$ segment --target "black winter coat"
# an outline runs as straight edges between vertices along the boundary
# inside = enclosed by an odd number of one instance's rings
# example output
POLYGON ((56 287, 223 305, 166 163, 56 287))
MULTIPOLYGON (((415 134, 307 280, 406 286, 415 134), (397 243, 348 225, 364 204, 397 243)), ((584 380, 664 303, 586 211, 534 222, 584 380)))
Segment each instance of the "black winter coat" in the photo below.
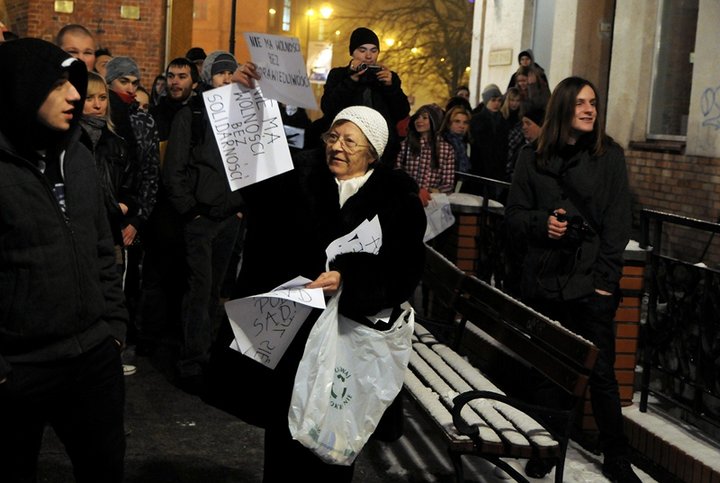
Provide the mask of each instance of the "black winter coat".
POLYGON ((521 287, 523 297, 527 299, 572 300, 591 294, 597 289, 612 292, 617 291, 623 267, 623 254, 629 239, 631 226, 630 195, 623 148, 613 142, 609 142, 604 153, 597 157, 590 154, 586 146, 565 160, 559 156, 553 156, 545 166, 539 166, 532 146, 528 145, 522 149, 516 167, 506 206, 505 217, 511 236, 525 240, 528 246, 524 260, 521 287), (548 236, 547 221, 550 214, 558 208, 565 208, 571 226, 562 240, 551 240, 548 236), (582 229, 582 221, 587 222, 582 229))
POLYGON ((49 182, 33 162, 18 155, 0 132, 0 253, 0 380, 6 376, 14 362, 44 362, 68 358, 82 354, 110 337, 123 342, 128 315, 124 306, 120 278, 116 270, 114 248, 93 156, 79 141, 79 128, 75 133, 64 156, 64 185, 67 214, 62 212, 49 182))
POLYGON ((347 107, 358 105, 366 106, 374 109, 381 113, 388 123, 389 135, 388 144, 381 160, 389 166, 393 166, 400 147, 400 139, 397 132, 397 124, 408 116, 410 112, 410 106, 407 96, 402 89, 401 81, 398 75, 393 72, 390 87, 375 81, 369 77, 371 73, 366 74, 363 79, 357 82, 352 80, 351 76, 353 72, 347 66, 332 68, 328 74, 321 100, 321 107, 323 114, 321 132, 328 129, 334 118, 339 112, 347 107))
POLYGON ((244 203, 240 190, 231 191, 221 155, 205 110, 202 106, 186 106, 176 114, 172 124, 162 171, 163 185, 166 191, 168 199, 177 212, 187 221, 194 219, 198 214, 214 220, 221 220, 242 210, 244 203))
POLYGON ((128 222, 140 230, 148 219, 155 205, 160 182, 160 165, 159 136, 154 118, 148 113, 139 109, 138 103, 126 104, 114 91, 110 90, 109 97, 113 122, 117 133, 124 139, 128 146, 133 173, 139 184, 138 199, 139 205, 136 215, 128 218, 128 222))
POLYGON ((116 245, 123 245, 122 229, 128 224, 127 219, 137 216, 140 206, 139 198, 140 184, 138 174, 133 168, 127 145, 122 138, 105 127, 100 138, 94 148, 88 134, 83 130, 81 141, 94 154, 100 184, 103 189, 105 206, 107 211, 114 240, 116 245), (124 203, 128 208, 128 213, 124 216, 118 203, 124 203))
POLYGON ((503 181, 507 180, 506 171, 508 143, 508 132, 507 125, 500 112, 492 112, 484 108, 478 113, 473 115, 470 122, 470 130, 472 142, 471 155, 471 172, 481 176, 503 181))
MULTIPOLYGON (((378 166, 362 188, 340 208, 337 183, 326 165, 320 150, 304 152, 295 158, 296 170, 243 189, 248 206, 246 240, 243 265, 238 279, 243 289, 235 297, 262 293, 299 274, 314 280, 325 268, 325 249, 330 242, 354 229, 363 221, 378 214, 383 234, 383 245, 378 255, 356 253, 339 255, 330 268, 341 272, 343 283, 343 293, 339 303, 340 312, 357 321, 384 308, 396 306, 409 298, 419 282, 423 270, 424 250, 423 238, 426 222, 416 183, 404 172, 378 166)), ((226 349, 232 336, 228 328, 220 338, 211 364, 216 370, 210 383, 220 390, 211 392, 211 403, 237 415, 248 422, 262 426, 286 424, 295 374, 310 331, 321 311, 315 309, 305 322, 276 368, 272 371, 238 354, 226 349), (242 387, 255 387, 264 397, 258 398, 249 395, 242 387), (239 378, 244 381, 243 385, 233 384, 231 388, 226 382, 239 378)))

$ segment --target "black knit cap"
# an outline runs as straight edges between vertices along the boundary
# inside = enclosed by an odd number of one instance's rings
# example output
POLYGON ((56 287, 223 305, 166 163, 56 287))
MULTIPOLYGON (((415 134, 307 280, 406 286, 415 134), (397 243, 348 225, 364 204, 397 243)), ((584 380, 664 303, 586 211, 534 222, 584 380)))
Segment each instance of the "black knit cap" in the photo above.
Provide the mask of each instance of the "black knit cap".
POLYGON ((523 117, 527 117, 529 119, 538 126, 541 127, 543 126, 545 115, 545 109, 538 107, 531 107, 528 111, 523 114, 523 117))
POLYGON ((365 44, 371 44, 377 46, 379 50, 380 45, 378 36, 371 30, 367 28, 363 27, 359 27, 352 32, 350 39, 349 50, 351 56, 355 49, 365 44))
POLYGON ((35 141, 41 130, 37 117, 38 111, 57 81, 67 74, 69 80, 80 94, 81 98, 76 104, 73 124, 78 121, 82 113, 87 86, 87 70, 84 62, 75 59, 52 43, 37 38, 23 38, 0 44, 0 63, 3 67, 3 74, 0 78, 0 91, 4 99, 0 106, 0 129, 16 147, 28 141, 35 141))
POLYGON ((200 47, 193 47, 187 51, 185 57, 189 60, 193 62, 200 60, 204 60, 207 57, 205 51, 200 47))

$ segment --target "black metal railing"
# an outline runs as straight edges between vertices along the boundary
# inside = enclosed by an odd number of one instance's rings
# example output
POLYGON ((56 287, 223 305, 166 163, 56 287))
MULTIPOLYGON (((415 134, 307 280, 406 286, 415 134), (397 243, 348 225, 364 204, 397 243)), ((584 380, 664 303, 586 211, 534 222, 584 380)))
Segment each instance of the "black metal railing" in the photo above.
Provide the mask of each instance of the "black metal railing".
POLYGON ((720 224, 652 210, 642 210, 641 215, 641 233, 640 244, 642 248, 650 247, 646 275, 647 320, 641 327, 640 337, 642 373, 640 411, 647 411, 649 396, 653 395, 668 410, 697 426, 715 433, 720 429, 720 271, 691 261, 685 261, 667 255, 671 241, 667 231, 677 227, 693 231, 697 238, 708 233, 711 238, 720 232, 720 224))
POLYGON ((519 295, 519 267, 518 258, 522 258, 521 253, 515 253, 514 244, 509 240, 504 220, 504 206, 506 202, 510 183, 463 172, 456 172, 456 178, 461 184, 461 191, 478 195, 483 198, 479 212, 478 221, 481 228, 476 238, 476 247, 478 251, 478 258, 476 266, 476 276, 511 295, 519 295), (494 200, 503 206, 492 205, 489 200, 494 200))
MULTIPOLYGON (((643 210, 640 219, 640 248, 649 248, 645 284, 645 302, 646 321, 642 324, 638 354, 643 368, 640 409, 646 412, 650 393, 656 397, 660 406, 672 414, 677 415, 712 434, 720 434, 720 271, 663 254, 671 247, 667 228, 672 225, 695 231, 690 235, 695 239, 707 239, 709 244, 715 234, 720 234, 720 224, 652 210, 643 210)), ((507 233, 504 218, 504 207, 494 207, 489 202, 490 198, 505 204, 509 183, 458 172, 458 179, 471 186, 470 192, 482 196, 483 202, 479 212, 480 230, 476 240, 478 251, 477 276, 512 295, 519 295, 519 276, 523 250, 507 233)))

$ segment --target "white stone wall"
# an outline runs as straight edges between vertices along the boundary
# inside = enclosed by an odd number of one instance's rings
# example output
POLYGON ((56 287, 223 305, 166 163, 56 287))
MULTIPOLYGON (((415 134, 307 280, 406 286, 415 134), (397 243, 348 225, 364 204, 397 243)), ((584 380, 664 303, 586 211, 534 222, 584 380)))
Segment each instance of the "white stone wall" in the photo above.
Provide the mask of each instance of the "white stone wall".
POLYGON ((622 145, 627 147, 629 140, 644 140, 648 116, 648 107, 652 77, 652 61, 654 53, 654 45, 658 6, 656 1, 618 0, 616 6, 616 13, 614 21, 614 32, 610 75, 606 124, 608 133, 622 145))
POLYGON ((691 99, 688 124, 687 145, 686 154, 693 155, 720 158, 720 65, 718 54, 720 46, 720 2, 716 0, 699 0, 698 29, 696 38, 691 99))
MULTIPOLYGON (((606 123, 608 133, 626 148, 630 141, 644 141, 646 137, 658 9, 658 0, 617 0, 613 22, 612 52, 608 88, 606 123)), ((476 0, 475 24, 470 82, 476 104, 484 86, 495 82, 504 92, 509 78, 517 68, 517 54, 525 48, 533 46, 525 44, 533 37, 533 29, 544 28, 534 23, 536 2, 532 0, 476 0), (512 49, 511 63, 507 65, 489 66, 491 53, 504 49, 512 49), (484 23, 480 25, 484 9, 484 23), (482 48, 482 62, 478 58, 482 48)), ((717 51, 720 46, 720 0, 700 0, 693 72, 693 78, 688 126, 686 154, 720 158, 720 64, 717 51)), ((552 33, 552 60, 544 66, 552 87, 560 80, 570 75, 584 75, 583 62, 588 62, 578 44, 579 28, 596 28, 595 24, 585 25, 578 21, 578 16, 592 7, 591 0, 555 0, 552 33)), ((542 8, 543 2, 537 2, 538 8, 542 8)))
POLYGON ((480 102, 480 93, 485 86, 492 83, 497 84, 501 91, 505 92, 509 79, 518 67, 517 54, 528 46, 522 44, 530 37, 524 29, 526 23, 526 15, 532 15, 532 8, 526 8, 535 3, 530 0, 475 0, 475 16, 476 22, 481 21, 483 7, 485 11, 485 22, 479 29, 476 23, 475 34, 480 45, 475 41, 473 45, 473 64, 471 64, 471 86, 477 91, 472 93, 475 104, 480 102), (510 49, 510 63, 506 65, 490 65, 492 54, 510 49), (482 49, 482 60, 480 64, 477 59, 480 49, 482 49))

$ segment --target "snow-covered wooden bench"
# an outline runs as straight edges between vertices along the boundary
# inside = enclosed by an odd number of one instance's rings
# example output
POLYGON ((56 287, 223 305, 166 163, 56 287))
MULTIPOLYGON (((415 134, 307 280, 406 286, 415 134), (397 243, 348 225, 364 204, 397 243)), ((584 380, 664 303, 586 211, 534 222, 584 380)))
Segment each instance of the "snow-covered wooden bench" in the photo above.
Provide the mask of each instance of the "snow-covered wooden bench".
MULTIPOLYGON (((411 359, 405 379, 405 391, 429 419, 435 423, 446 441, 458 482, 464 481, 461 455, 473 455, 484 458, 504 470, 517 481, 528 481, 502 458, 547 458, 556 461, 555 482, 561 482, 568 439, 578 411, 581 407, 586 386, 597 355, 597 347, 475 277, 464 276, 454 300, 454 314, 445 321, 456 328, 457 339, 452 347, 437 340, 433 332, 423 325, 423 317, 417 318, 411 359), (570 397, 571 406, 566 410, 533 405, 509 396, 501 389, 503 382, 517 367, 532 368, 537 377, 543 377, 570 397), (480 362, 487 370, 481 371, 467 359, 480 362), (550 426, 547 418, 553 418, 550 426)), ((430 258, 438 254, 429 247, 430 258)))

